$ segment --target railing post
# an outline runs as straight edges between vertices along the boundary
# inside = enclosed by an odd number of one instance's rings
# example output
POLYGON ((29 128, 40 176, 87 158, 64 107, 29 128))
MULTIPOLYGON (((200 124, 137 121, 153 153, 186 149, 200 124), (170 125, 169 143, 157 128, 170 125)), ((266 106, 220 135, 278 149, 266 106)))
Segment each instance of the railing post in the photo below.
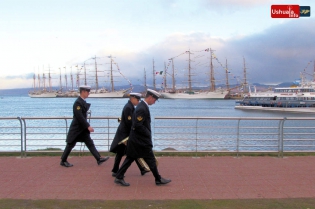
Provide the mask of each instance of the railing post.
POLYGON ((287 118, 285 116, 284 118, 281 125, 281 134, 280 138, 281 144, 281 156, 283 159, 284 145, 284 138, 283 140, 284 136, 284 123, 287 118))
POLYGON ((108 134, 107 141, 107 147, 109 152, 109 140, 110 132, 109 123, 109 119, 107 119, 107 124, 108 122, 107 128, 108 126, 108 131, 107 136, 108 134))
POLYGON ((278 130, 278 159, 280 157, 281 153, 281 125, 283 120, 281 120, 279 121, 278 130))
POLYGON ((284 119, 279 121, 278 132, 278 157, 282 157, 283 159, 283 128, 284 120, 286 120, 286 116, 285 118, 282 118, 284 119))
POLYGON ((65 120, 64 118, 66 126, 65 128, 66 130, 65 129, 66 136, 67 138, 68 132, 68 125, 66 117, 65 120))
POLYGON ((18 121, 19 120, 21 127, 20 126, 21 136, 20 134, 21 138, 21 158, 23 158, 23 124, 21 118, 22 117, 17 117, 18 121))
POLYGON ((26 158, 27 157, 26 150, 26 139, 27 141, 26 134, 26 122, 24 118, 22 118, 22 119, 24 126, 24 157, 26 158))
POLYGON ((196 149, 195 148, 196 156, 197 158, 198 146, 198 117, 196 121, 196 125, 195 130, 196 128, 196 134, 195 132, 196 136, 196 141, 195 143, 196 149))
POLYGON ((237 145, 236 149, 237 153, 237 158, 239 155, 239 141, 240 127, 240 120, 242 119, 238 119, 237 132, 237 143, 236 147, 237 145))

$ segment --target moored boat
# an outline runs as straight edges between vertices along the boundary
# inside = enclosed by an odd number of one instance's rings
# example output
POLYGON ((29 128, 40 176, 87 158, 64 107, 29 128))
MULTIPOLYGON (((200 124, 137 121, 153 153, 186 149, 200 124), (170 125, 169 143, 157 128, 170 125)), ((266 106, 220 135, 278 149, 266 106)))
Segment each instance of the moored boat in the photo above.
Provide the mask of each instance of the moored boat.
POLYGON ((92 98, 122 98, 124 95, 129 89, 125 90, 107 91, 109 90, 103 88, 98 90, 97 89, 97 93, 95 90, 91 90, 90 93, 89 97, 92 98))
POLYGON ((38 88, 36 88, 36 77, 34 73, 33 77, 33 87, 34 89, 28 93, 28 96, 32 98, 52 98, 57 96, 57 92, 52 90, 51 82, 50 67, 49 69, 48 77, 49 87, 49 91, 46 87, 46 83, 45 82, 46 78, 44 72, 42 77, 42 79, 38 73, 38 88), (41 89, 41 82, 43 82, 43 89, 41 89))
POLYGON ((290 108, 311 107, 315 107, 315 88, 311 85, 302 85, 298 86, 276 88, 272 91, 260 92, 251 92, 241 100, 236 101, 236 106, 250 106, 273 107, 290 108))
POLYGON ((95 59, 95 87, 93 84, 92 87, 89 97, 92 98, 123 98, 125 93, 131 90, 132 89, 132 85, 130 81, 122 74, 119 68, 117 63, 114 60, 112 56, 108 56, 109 59, 110 57, 110 65, 109 76, 111 89, 108 89, 104 87, 99 87, 99 80, 97 72, 98 72, 97 68, 97 64, 96 59, 98 57, 92 58, 95 59), (126 79, 129 83, 130 85, 130 89, 124 89, 116 90, 114 84, 115 82, 113 78, 117 76, 121 76, 126 79), (118 70, 114 70, 113 68, 113 65, 116 65, 117 69, 118 70), (114 75, 115 71, 117 75, 114 75))
MULTIPOLYGON (((188 84, 188 88, 184 89, 176 89, 175 80, 175 73, 173 61, 173 58, 169 59, 172 63, 173 72, 172 73, 172 85, 173 85, 172 89, 167 89, 165 86, 165 89, 161 94, 163 98, 168 99, 224 99, 229 92, 227 89, 224 89, 220 88, 216 89, 214 75, 214 70, 212 62, 213 56, 213 51, 209 48, 204 51, 210 52, 210 66, 209 73, 210 77, 209 82, 210 80, 210 89, 206 90, 193 90, 192 85, 192 77, 194 74, 190 71, 192 70, 191 65, 191 57, 190 59, 191 54, 192 54, 190 50, 182 54, 188 54, 188 81, 187 79, 188 84)), ((165 84, 166 86, 166 82, 164 82, 165 84)))
POLYGON ((228 91, 223 89, 216 89, 216 90, 211 92, 209 91, 186 91, 168 92, 162 92, 161 94, 164 98, 169 99, 224 99, 228 91))
MULTIPOLYGON (((300 74, 300 79, 294 82, 294 84, 289 87, 282 87, 274 88, 274 90, 270 90, 262 92, 263 91, 257 92, 255 87, 254 85, 254 92, 252 92, 249 85, 249 93, 241 100, 236 101, 236 105, 235 108, 240 109, 262 109, 266 110, 270 109, 274 110, 288 108, 296 109, 307 108, 315 108, 315 61, 314 63, 314 70, 313 77, 312 81, 307 81, 304 74, 311 75, 305 72, 306 67, 303 73, 300 74), (261 108, 253 108, 254 107, 263 107, 261 108), (249 108, 250 105, 252 108, 249 108)), ((311 63, 309 62, 307 66, 311 63)))
POLYGON ((70 90, 66 92, 57 92, 56 97, 78 97, 80 94, 78 90, 70 90))
POLYGON ((51 92, 44 90, 40 91, 32 91, 28 93, 28 96, 32 98, 53 98, 57 96, 56 92, 53 91, 51 92))

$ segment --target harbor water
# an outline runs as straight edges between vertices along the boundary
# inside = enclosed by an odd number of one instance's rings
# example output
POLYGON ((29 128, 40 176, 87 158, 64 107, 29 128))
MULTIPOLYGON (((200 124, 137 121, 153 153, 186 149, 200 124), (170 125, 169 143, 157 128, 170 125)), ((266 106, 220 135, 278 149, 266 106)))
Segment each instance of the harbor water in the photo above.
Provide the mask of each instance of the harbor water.
MULTIPOLYGON (((279 118, 290 117, 315 117, 315 114, 305 113, 272 112, 260 111, 248 111, 235 109, 235 100, 209 100, 159 99, 154 105, 150 106, 152 126, 155 125, 154 117, 275 117, 279 118)), ((72 107, 76 98, 32 98, 25 96, 7 96, 0 99, 1 108, 0 117, 72 117, 72 107)), ((128 98, 87 98, 87 102, 92 104, 90 108, 92 117, 120 117, 122 109, 128 100, 128 98)), ((206 141, 210 138, 205 135, 204 142, 208 150, 220 150, 220 147, 228 147, 220 137, 225 136, 221 134, 219 137, 213 137, 219 139, 211 142, 206 141)), ((0 144, 1 148, 0 151, 13 150, 18 151, 19 144, 17 140, 15 147, 11 142, 3 141, 4 133, 9 132, 1 128, 0 144), (4 146, 7 144, 12 146, 4 146)), ((206 124, 199 123, 206 127, 209 125, 224 127, 236 127, 236 121, 212 121, 206 124)), ((295 127, 315 126, 315 121, 291 121, 289 125, 295 127)), ((156 148, 160 150, 173 143, 163 137, 170 137, 166 135, 160 137, 160 144, 156 144, 156 148), (164 139, 168 144, 164 146, 164 139)), ((160 120, 158 126, 170 126, 175 125, 170 121, 164 120, 160 120)), ((193 122, 186 120, 182 120, 177 124, 185 126, 192 126, 193 122)), ((39 136, 46 141, 45 144, 54 144, 54 142, 49 142, 50 136, 43 136, 39 136)), ((183 128, 181 132, 182 136, 174 133, 172 134, 183 138, 188 136, 183 128)), ((265 129, 266 132, 262 133, 262 139, 268 139, 268 129, 265 129)), ((8 121, 4 120, 0 120, 0 127, 7 126, 8 121)), ((45 121, 46 126, 54 126, 54 121, 45 121)), ((231 143, 234 143, 236 137, 233 131, 231 134, 231 143)), ((63 149, 65 142, 63 140, 55 143, 62 144, 59 148, 63 149)), ((101 127, 93 122, 92 127, 101 127)), ((95 130, 95 132, 102 132, 101 128, 95 130)), ((164 130, 171 132, 177 130, 167 129, 164 130)), ((115 127, 119 124, 115 121, 115 127)), ((113 127, 112 133, 116 132, 113 127)), ((106 150, 107 150, 109 142, 108 140, 106 150)), ((109 138, 113 138, 113 133, 109 138)), ((191 147, 191 143, 186 146, 191 147)), ((244 123, 253 123, 248 121, 244 123)), ((174 138, 174 143, 177 143, 174 138)), ((265 123, 271 123, 266 121, 265 123)), ((254 126, 260 126, 259 124, 254 126)), ((208 132, 209 130, 204 130, 208 132)), ((188 142, 193 143, 193 141, 188 142)))
MULTIPOLYGON (((172 116, 195 117, 314 117, 315 114, 295 113, 272 112, 252 111, 247 111, 234 109, 235 104, 235 100, 196 100, 174 99, 176 100, 168 99, 159 99, 154 105, 150 106, 151 118, 162 116, 172 116)), ((1 110, 0 117, 49 117, 72 116, 72 107, 76 98, 41 98, 19 97, 13 97, 7 96, 0 99, 1 110)), ((128 100, 128 98, 87 98, 87 102, 91 104, 91 116, 109 116, 120 117, 122 109, 128 100)))

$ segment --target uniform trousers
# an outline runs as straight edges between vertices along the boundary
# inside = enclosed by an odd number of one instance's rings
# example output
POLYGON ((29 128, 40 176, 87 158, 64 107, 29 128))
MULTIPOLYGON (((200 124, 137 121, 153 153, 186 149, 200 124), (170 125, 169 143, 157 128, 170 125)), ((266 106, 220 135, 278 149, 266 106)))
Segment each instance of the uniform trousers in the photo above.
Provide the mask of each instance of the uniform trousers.
MULTIPOLYGON (((156 163, 156 160, 154 155, 152 151, 151 151, 147 157, 143 157, 144 161, 146 162, 155 178, 155 181, 160 181, 161 177, 159 174, 156 163)), ((127 156, 123 163, 117 172, 116 177, 118 179, 123 179, 125 173, 132 163, 134 161, 138 159, 136 158, 134 158, 127 155, 127 156)))
MULTIPOLYGON (((97 161, 100 160, 100 155, 96 148, 92 139, 86 139, 84 142, 87 147, 91 153, 97 161)), ((61 159, 63 162, 67 161, 67 159, 70 153, 75 146, 77 142, 75 140, 74 142, 68 143, 67 144, 63 154, 61 158, 61 159)))
MULTIPOLYGON (((126 146, 122 144, 120 145, 118 145, 117 152, 115 157, 114 164, 112 171, 112 172, 117 173, 118 169, 119 171, 119 167, 122 157, 125 155, 126 151, 126 146)), ((138 165, 140 171, 144 171, 145 170, 137 160, 136 159, 137 167, 138 165)))

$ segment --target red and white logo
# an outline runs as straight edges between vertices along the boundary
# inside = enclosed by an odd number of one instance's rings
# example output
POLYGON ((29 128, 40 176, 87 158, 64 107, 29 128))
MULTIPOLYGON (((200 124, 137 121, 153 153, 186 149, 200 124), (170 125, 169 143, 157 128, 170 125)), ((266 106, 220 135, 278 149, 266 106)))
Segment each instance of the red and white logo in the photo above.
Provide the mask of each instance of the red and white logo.
POLYGON ((274 18, 299 18, 300 16, 300 6, 298 5, 271 5, 271 17, 274 18))

